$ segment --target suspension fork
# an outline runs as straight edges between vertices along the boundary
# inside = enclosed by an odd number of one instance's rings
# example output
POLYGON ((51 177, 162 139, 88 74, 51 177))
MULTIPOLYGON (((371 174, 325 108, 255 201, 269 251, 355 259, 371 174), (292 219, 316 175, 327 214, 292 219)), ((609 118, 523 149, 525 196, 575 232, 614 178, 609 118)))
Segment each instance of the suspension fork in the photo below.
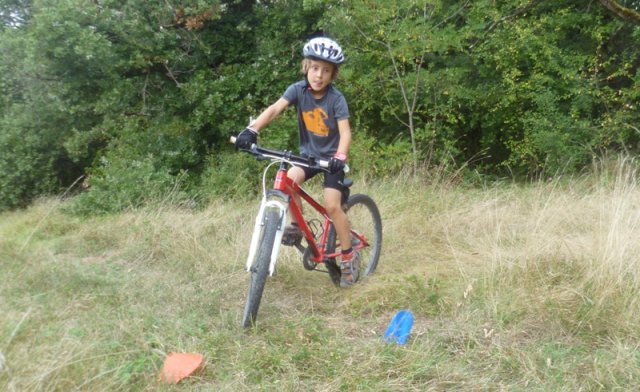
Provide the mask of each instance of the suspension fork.
POLYGON ((250 271, 251 267, 253 266, 265 223, 265 219, 266 211, 273 209, 278 210, 278 226, 272 249, 269 268, 269 276, 273 276, 283 236, 288 208, 291 197, 285 192, 287 181, 287 167, 286 162, 282 161, 276 175, 273 189, 268 190, 264 189, 259 211, 256 217, 249 252, 246 263, 246 270, 250 271))
POLYGON ((288 207, 288 202, 289 196, 279 191, 273 190, 269 190, 263 196, 255 222, 249 252, 246 263, 246 270, 250 271, 254 263, 265 223, 266 212, 273 209, 278 210, 278 225, 270 259, 269 271, 269 275, 272 276, 274 272, 282 240, 288 207))

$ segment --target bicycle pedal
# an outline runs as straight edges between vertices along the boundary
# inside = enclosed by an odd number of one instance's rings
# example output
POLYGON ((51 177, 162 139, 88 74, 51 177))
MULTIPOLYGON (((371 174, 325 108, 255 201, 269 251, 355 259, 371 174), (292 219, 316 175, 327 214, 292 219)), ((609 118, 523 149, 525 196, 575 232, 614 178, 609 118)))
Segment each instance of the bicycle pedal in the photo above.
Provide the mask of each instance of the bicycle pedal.
POLYGON ((302 239, 301 235, 290 234, 286 234, 284 235, 283 235, 281 243, 286 246, 296 246, 300 244, 302 239))

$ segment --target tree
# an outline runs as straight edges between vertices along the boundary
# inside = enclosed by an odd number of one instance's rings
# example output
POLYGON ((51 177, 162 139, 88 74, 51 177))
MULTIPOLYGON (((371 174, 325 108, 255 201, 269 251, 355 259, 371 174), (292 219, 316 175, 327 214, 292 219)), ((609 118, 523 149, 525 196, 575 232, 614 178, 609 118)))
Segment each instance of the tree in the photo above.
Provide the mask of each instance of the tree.
POLYGON ((358 96, 362 120, 379 141, 396 137, 395 123, 405 123, 415 156, 452 157, 458 161, 473 162, 478 157, 482 158, 476 165, 495 172, 508 167, 510 171, 533 174, 550 171, 571 170, 587 163, 595 150, 635 143, 635 136, 625 131, 637 116, 634 101, 639 93, 633 88, 638 66, 637 32, 613 19, 602 8, 576 1, 542 2, 537 0, 481 1, 467 3, 442 1, 386 2, 366 1, 350 2, 328 24, 339 32, 347 50, 356 48, 346 67, 354 66, 359 71, 349 75, 352 93, 358 96))
MULTIPOLYGON (((410 145, 412 166, 415 174, 419 162, 424 156, 420 142, 425 140, 425 129, 434 124, 428 120, 438 116, 437 97, 447 89, 444 84, 430 78, 430 73, 439 66, 439 58, 454 48, 459 48, 462 43, 455 33, 454 26, 459 15, 470 2, 422 1, 360 1, 350 2, 340 9, 329 23, 333 28, 352 49, 348 58, 349 66, 363 71, 354 75, 359 97, 363 96, 362 91, 368 91, 365 96, 376 97, 380 102, 360 102, 364 107, 373 108, 363 116, 375 116, 376 111, 383 118, 367 123, 371 129, 387 128, 383 117, 390 116, 405 127, 410 145), (427 101, 426 97, 434 97, 427 101)), ((433 138, 429 143, 433 147, 433 138)))
MULTIPOLYGON (((0 157, 8 162, 41 162, 29 170, 34 181, 40 180, 46 187, 35 187, 32 182, 16 183, 9 167, 0 167, 0 184, 10 184, 3 189, 16 194, 0 208, 24 204, 42 192, 56 192, 72 184, 81 175, 91 175, 93 194, 115 192, 138 187, 137 179, 146 178, 151 170, 159 173, 147 186, 157 184, 159 193, 171 186, 171 177, 182 184, 193 185, 209 160, 208 155, 227 145, 228 133, 239 129, 268 101, 275 99, 296 76, 300 58, 298 47, 322 12, 306 12, 299 1, 259 1, 249 0, 148 2, 141 0, 63 0, 55 1, 0 0, 4 24, 0 41, 0 85, 3 91, 0 112, 0 136, 12 141, 0 144, 0 157), (13 147, 15 134, 24 134, 34 147, 29 151, 13 147), (25 154, 43 159, 25 159, 25 154), (34 192, 21 192, 28 187, 34 192)), ((140 204, 140 193, 131 192, 130 205, 140 204)), ((286 143, 290 137, 283 133, 278 139, 286 143)))
MULTIPOLYGON (((189 1, 190 7, 170 8, 165 3, 154 5, 139 1, 107 1, 62 0, 54 2, 40 1, 19 3, 28 6, 29 23, 15 23, 1 32, 3 53, 0 69, 4 71, 0 77, 4 91, 0 135, 7 142, 0 144, 0 156, 8 163, 31 164, 28 177, 34 180, 17 182, 20 177, 26 180, 25 173, 18 177, 7 167, 0 171, 0 183, 13 185, 2 188, 4 192, 12 192, 16 195, 0 202, 1 207, 22 205, 42 192, 55 192, 72 184, 94 164, 98 166, 105 149, 120 146, 128 139, 141 140, 135 135, 141 127, 126 136, 123 131, 133 129, 122 124, 135 123, 153 130, 163 123, 163 129, 173 133, 175 143, 168 143, 169 137, 156 136, 166 143, 149 143, 152 147, 160 150, 156 164, 173 167, 176 174, 189 158, 190 139, 181 136, 167 125, 179 123, 169 119, 182 100, 171 94, 180 91, 180 78, 194 65, 187 62, 195 57, 189 52, 198 44, 197 38, 191 31, 213 16, 211 3, 207 1, 206 9, 198 8, 189 1), (12 134, 21 134, 33 149, 16 148, 12 134), (32 186, 34 181, 40 181, 44 186, 32 186), (176 159, 176 150, 185 152, 176 159), (184 10, 180 18, 176 14, 178 9, 184 10)), ((17 1, 2 3, 15 22, 17 1)), ((136 152, 142 156, 150 154, 146 147, 136 152)))
MULTIPOLYGON (((421 163, 441 165, 464 161, 487 174, 538 174, 583 167, 594 153, 608 148, 638 151, 640 39, 638 26, 617 17, 608 8, 577 0, 542 1, 364 0, 243 0, 150 2, 141 0, 0 0, 0 209, 23 205, 42 194, 59 192, 73 184, 82 175, 91 175, 93 188, 77 200, 85 200, 86 211, 99 204, 104 211, 114 199, 113 210, 143 203, 148 195, 161 195, 174 189, 195 192, 200 183, 225 184, 201 177, 215 175, 217 165, 228 160, 228 134, 245 126, 249 118, 278 97, 299 75, 300 47, 310 34, 322 29, 341 43, 348 55, 338 83, 349 99, 355 133, 353 160, 363 159, 375 174, 394 175, 406 165, 416 170, 421 163)), ((296 144, 294 115, 284 114, 282 127, 270 126, 268 141, 290 149, 296 144)), ((638 0, 621 0, 604 4, 638 12, 638 0)))

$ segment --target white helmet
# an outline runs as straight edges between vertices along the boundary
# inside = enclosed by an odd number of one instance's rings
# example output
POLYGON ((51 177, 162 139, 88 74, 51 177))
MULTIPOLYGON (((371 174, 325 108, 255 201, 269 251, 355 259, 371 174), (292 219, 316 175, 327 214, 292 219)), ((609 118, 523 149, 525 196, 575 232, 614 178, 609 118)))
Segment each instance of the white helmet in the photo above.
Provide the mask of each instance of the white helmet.
POLYGON ((342 49, 336 42, 328 38, 322 37, 318 37, 312 39, 304 45, 303 52, 304 57, 327 61, 337 65, 343 63, 345 59, 342 49))

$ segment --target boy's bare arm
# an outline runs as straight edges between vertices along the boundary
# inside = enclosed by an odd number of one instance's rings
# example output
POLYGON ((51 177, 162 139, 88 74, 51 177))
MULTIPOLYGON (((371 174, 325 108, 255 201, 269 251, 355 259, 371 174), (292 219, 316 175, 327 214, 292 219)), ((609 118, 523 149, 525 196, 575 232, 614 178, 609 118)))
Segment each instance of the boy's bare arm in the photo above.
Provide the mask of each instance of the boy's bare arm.
POLYGON ((352 139, 350 123, 348 119, 343 119, 338 121, 338 128, 340 135, 340 140, 337 152, 345 155, 346 157, 348 154, 352 139))
POLYGON ((250 126, 254 131, 258 132, 265 127, 270 123, 285 109, 286 109, 289 103, 286 99, 280 98, 273 104, 263 111, 250 126))

